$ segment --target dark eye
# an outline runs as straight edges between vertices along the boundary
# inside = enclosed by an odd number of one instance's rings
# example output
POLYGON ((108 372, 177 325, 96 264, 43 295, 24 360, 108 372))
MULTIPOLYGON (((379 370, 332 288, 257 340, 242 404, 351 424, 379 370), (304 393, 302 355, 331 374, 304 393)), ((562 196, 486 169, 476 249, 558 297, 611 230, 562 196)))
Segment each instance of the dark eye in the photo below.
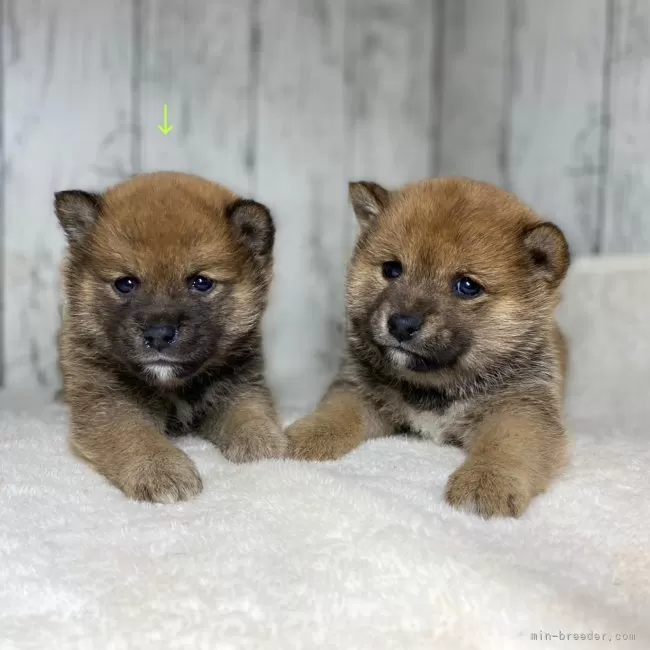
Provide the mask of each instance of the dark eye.
POLYGON ((469 299, 474 298, 483 293, 483 289, 477 282, 466 276, 462 276, 455 281, 454 287, 454 291, 457 296, 464 299, 469 299))
POLYGON ((204 293, 211 291, 214 286, 214 281, 204 276, 199 276, 191 277, 190 283, 191 289, 197 292, 204 293))
POLYGON ((139 283, 138 279, 134 277, 127 276, 119 278, 114 282, 114 286, 117 291, 122 294, 127 294, 132 292, 138 287, 139 283))
POLYGON ((389 261, 383 263, 382 268, 382 272, 383 276, 387 279, 394 279, 398 278, 402 275, 403 269, 401 262, 397 261, 389 261))

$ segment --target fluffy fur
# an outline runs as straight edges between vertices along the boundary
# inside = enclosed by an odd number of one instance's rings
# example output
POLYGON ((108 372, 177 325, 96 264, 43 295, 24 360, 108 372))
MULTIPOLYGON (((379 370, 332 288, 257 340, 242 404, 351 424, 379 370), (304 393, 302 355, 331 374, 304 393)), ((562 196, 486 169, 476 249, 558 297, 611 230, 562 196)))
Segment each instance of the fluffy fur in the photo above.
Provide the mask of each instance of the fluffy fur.
POLYGON ((191 432, 209 439, 231 460, 239 462, 283 455, 285 443, 263 374, 260 326, 271 278, 274 225, 268 209, 257 202, 242 199, 225 188, 194 176, 168 172, 137 176, 98 195, 75 190, 56 193, 54 209, 68 239, 68 252, 62 272, 66 304, 59 344, 66 402, 70 405, 70 439, 72 450, 132 499, 169 502, 191 498, 202 490, 202 481, 192 461, 167 438, 191 432))
POLYGON ((565 346, 554 316, 560 285, 569 267, 569 250, 560 229, 542 220, 514 196, 494 186, 465 179, 451 178, 423 181, 391 192, 374 183, 360 182, 350 184, 350 198, 361 229, 347 279, 347 354, 341 371, 316 411, 288 428, 290 456, 303 459, 336 459, 369 438, 397 433, 415 434, 437 442, 458 445, 468 452, 465 462, 449 479, 445 497, 452 506, 486 516, 521 516, 533 497, 544 490, 566 459, 566 439, 562 416, 565 346))

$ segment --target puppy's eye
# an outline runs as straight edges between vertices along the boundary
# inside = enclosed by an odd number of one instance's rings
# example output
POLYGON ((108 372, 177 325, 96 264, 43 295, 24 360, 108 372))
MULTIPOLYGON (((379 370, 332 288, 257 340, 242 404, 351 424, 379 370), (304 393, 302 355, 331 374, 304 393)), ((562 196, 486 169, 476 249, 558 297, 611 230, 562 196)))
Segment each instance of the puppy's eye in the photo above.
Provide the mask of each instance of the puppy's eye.
POLYGON ((395 279, 400 277, 403 272, 403 268, 401 262, 397 261, 390 261, 382 263, 382 272, 383 276, 387 279, 395 279))
POLYGON ((454 291, 457 296, 464 299, 469 299, 477 297, 483 293, 483 288, 477 282, 466 276, 462 276, 455 281, 454 286, 454 291))
POLYGON ((116 279, 114 283, 114 286, 117 291, 122 294, 127 294, 133 292, 139 285, 138 278, 127 276, 116 279))
POLYGON ((190 286, 192 290, 201 293, 208 293, 213 289, 214 285, 214 281, 204 276, 198 275, 190 279, 190 286))

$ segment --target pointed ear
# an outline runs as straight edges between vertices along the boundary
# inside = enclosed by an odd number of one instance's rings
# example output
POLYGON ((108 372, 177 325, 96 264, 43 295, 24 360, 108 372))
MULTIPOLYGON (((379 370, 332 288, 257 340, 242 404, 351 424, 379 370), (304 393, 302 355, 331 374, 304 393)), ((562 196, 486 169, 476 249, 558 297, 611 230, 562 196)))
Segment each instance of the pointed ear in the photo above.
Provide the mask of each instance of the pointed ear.
POLYGON ((59 222, 63 229, 69 244, 82 242, 99 218, 101 209, 101 195, 77 190, 68 190, 54 193, 55 212, 59 222))
POLYGON ((257 258, 269 258, 273 248, 275 235, 275 227, 269 209, 264 205, 253 200, 238 199, 227 208, 227 216, 231 223, 237 237, 257 258))
POLYGON ((570 253, 568 244, 564 235, 560 229, 552 223, 545 222, 526 229, 524 235, 523 242, 532 262, 546 281, 554 287, 558 286, 565 276, 568 270, 570 262, 570 253))
POLYGON ((353 208, 358 222, 362 229, 364 229, 375 221, 378 216, 385 210, 388 205, 390 198, 390 192, 375 182, 358 181, 349 183, 349 200, 353 208))

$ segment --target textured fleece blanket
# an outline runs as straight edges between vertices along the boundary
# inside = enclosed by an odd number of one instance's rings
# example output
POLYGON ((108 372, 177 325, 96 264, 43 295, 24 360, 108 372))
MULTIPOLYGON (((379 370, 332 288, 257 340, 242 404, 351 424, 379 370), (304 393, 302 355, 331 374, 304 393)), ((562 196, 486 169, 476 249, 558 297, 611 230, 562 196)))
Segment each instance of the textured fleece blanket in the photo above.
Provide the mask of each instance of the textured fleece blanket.
POLYGON ((192 438, 181 442, 204 476, 204 492, 195 501, 176 505, 134 504, 69 455, 65 444, 66 411, 18 391, 0 395, 0 649, 123 648, 396 650, 550 648, 650 648, 650 264, 643 259, 577 264, 568 283, 562 317, 573 348, 568 421, 574 442, 573 462, 565 475, 518 520, 485 521, 452 510, 442 502, 446 478, 463 459, 461 451, 398 438, 372 441, 338 462, 316 464, 275 460, 247 466, 229 465, 210 444, 192 438))

